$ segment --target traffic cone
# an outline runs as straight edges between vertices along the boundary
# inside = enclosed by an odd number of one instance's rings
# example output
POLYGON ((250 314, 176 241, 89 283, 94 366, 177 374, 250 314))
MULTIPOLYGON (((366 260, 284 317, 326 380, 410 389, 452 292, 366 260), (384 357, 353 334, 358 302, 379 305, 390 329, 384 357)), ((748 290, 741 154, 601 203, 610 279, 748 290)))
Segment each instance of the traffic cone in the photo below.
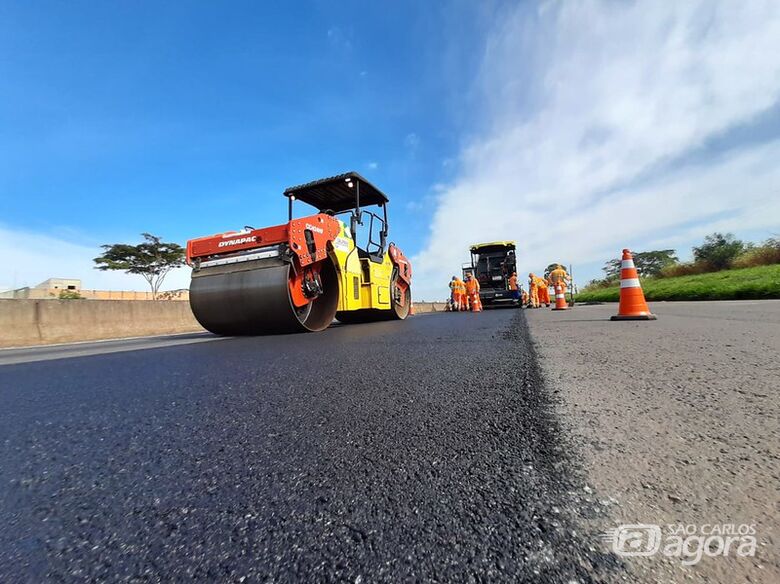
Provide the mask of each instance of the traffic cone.
POLYGON ((566 301, 562 286, 558 283, 555 283, 554 287, 555 289, 555 307, 551 310, 567 310, 568 306, 566 301))
POLYGON ((478 293, 473 295, 472 295, 470 299, 471 309, 472 312, 478 312, 482 311, 481 302, 478 293))
POLYGON ((643 293, 631 252, 627 249, 623 249, 621 265, 620 298, 618 314, 611 317, 611 320, 655 320, 657 317, 651 314, 643 293))

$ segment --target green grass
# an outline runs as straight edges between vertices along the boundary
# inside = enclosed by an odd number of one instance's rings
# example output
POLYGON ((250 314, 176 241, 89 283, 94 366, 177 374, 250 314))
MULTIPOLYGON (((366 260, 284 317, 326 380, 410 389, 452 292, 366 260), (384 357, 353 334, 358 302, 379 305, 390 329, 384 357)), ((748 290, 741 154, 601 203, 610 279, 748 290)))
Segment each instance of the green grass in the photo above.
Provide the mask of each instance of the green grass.
MULTIPOLYGON (((659 301, 666 300, 716 300, 780 298, 780 264, 776 264, 749 268, 726 270, 712 273, 668 278, 650 278, 642 280, 642 286, 646 299, 659 301)), ((583 291, 574 298, 579 302, 606 302, 619 300, 619 287, 614 287, 583 291)))

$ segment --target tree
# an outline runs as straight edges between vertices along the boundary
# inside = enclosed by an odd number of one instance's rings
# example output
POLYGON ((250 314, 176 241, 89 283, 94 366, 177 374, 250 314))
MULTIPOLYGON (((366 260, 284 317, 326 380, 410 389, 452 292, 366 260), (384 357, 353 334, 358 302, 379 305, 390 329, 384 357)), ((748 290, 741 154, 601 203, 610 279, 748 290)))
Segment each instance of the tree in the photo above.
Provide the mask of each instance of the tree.
POLYGON ((73 300, 84 299, 77 290, 64 289, 59 292, 58 298, 62 300, 73 300))
POLYGON ((679 262, 674 249, 667 249, 665 250, 657 250, 637 253, 634 257, 634 261, 638 271, 642 277, 658 277, 663 269, 679 262))
POLYGON ((620 275, 621 267, 621 258, 616 258, 610 260, 605 263, 602 269, 605 273, 605 281, 611 281, 619 279, 620 275))
MULTIPOLYGON (((634 263, 640 276, 645 277, 655 277, 659 276, 662 270, 667 267, 677 263, 678 259, 673 249, 672 249, 633 253, 634 263)), ((602 268, 606 275, 606 280, 614 280, 619 279, 621 268, 621 259, 617 258, 606 262, 604 268, 602 268)))
POLYGON ((702 245, 698 247, 693 247, 693 254, 696 263, 705 264, 711 267, 713 271, 727 269, 735 258, 746 250, 746 246, 744 242, 735 238, 732 233, 722 234, 717 232, 706 236, 702 245))
POLYGON ((93 259, 100 271, 115 270, 120 270, 130 274, 137 274, 143 276, 151 287, 152 294, 155 299, 165 277, 171 270, 184 264, 184 250, 179 244, 162 242, 161 238, 147 233, 143 233, 144 242, 137 245, 121 244, 113 244, 100 246, 105 250, 102 255, 93 259))

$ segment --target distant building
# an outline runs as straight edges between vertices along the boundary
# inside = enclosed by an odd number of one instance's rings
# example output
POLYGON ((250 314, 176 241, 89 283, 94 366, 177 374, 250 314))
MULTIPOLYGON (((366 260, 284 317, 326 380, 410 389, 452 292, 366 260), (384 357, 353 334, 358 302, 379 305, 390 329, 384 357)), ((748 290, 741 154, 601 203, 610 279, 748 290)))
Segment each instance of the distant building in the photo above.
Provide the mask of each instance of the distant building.
MULTIPOLYGON (((48 299, 58 300, 62 295, 77 293, 80 298, 91 300, 153 300, 151 292, 83 289, 81 279, 57 278, 50 278, 33 287, 26 287, 8 291, 0 292, 0 299, 33 299, 37 300, 48 299)), ((181 290, 158 292, 158 300, 172 300, 187 301, 189 297, 189 292, 186 288, 181 290)))
POLYGON ((35 286, 34 289, 55 290, 70 290, 79 291, 81 288, 81 279, 54 278, 50 278, 35 286))

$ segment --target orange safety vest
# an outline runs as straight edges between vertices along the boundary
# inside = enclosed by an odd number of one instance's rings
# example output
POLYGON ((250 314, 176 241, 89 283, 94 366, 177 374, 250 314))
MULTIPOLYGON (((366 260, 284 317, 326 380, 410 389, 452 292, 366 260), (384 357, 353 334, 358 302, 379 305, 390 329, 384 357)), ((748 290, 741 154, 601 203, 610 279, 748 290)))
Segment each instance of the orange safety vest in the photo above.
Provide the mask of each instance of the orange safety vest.
POLYGON ((569 277, 566 271, 562 269, 555 269, 550 273, 549 278, 551 283, 554 284, 559 283, 557 282, 565 283, 565 280, 569 277))
POLYGON ((479 291, 479 284, 476 279, 472 278, 472 279, 465 281, 465 290, 469 295, 473 295, 479 291))
POLYGON ((517 276, 511 276, 509 279, 508 283, 510 291, 511 290, 516 290, 518 289, 517 280, 517 276))

